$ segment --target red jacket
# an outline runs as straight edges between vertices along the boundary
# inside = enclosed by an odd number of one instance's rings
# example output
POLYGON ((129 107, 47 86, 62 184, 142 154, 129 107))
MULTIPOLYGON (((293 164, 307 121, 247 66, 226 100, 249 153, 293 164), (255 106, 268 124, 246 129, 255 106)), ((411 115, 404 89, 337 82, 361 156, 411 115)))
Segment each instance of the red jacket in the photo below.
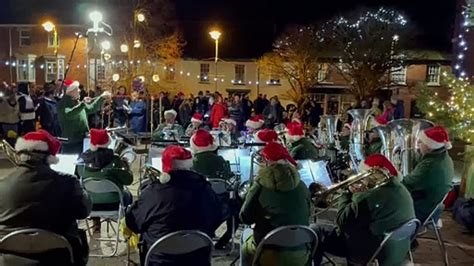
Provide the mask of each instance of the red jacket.
POLYGON ((223 118, 227 116, 227 108, 221 103, 216 103, 212 106, 210 118, 210 123, 212 126, 212 128, 219 128, 219 124, 222 118, 223 118))

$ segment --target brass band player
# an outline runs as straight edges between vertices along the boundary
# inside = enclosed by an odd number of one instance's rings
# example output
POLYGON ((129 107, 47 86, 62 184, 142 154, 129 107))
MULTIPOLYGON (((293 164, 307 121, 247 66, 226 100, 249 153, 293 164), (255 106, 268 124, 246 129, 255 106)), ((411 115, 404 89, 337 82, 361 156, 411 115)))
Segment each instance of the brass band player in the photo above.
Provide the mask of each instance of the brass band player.
POLYGON ((196 113, 192 116, 191 121, 191 122, 186 129, 185 134, 186 137, 190 137, 197 132, 197 130, 201 128, 205 128, 203 125, 203 118, 202 114, 198 113, 196 113))
MULTIPOLYGON (((341 257, 347 258, 348 262, 355 264, 366 264, 380 244, 386 232, 392 231, 415 217, 412 199, 407 189, 397 180, 398 172, 390 161, 381 154, 375 154, 367 157, 361 165, 362 171, 374 168, 380 168, 386 171, 392 177, 389 182, 377 188, 365 191, 358 186, 351 186, 348 191, 342 194, 338 201, 338 210, 335 228, 330 229, 325 226, 317 225, 312 226, 318 236, 318 244, 314 259, 314 265, 320 265, 324 253, 329 253, 341 257)), ((410 239, 404 241, 388 242, 378 258, 380 265, 402 265, 410 247, 410 239)))
POLYGON ((182 135, 184 134, 184 130, 183 127, 176 122, 177 112, 172 109, 164 112, 164 114, 165 122, 159 125, 157 129, 154 131, 152 137, 153 141, 170 140, 179 140, 182 135))

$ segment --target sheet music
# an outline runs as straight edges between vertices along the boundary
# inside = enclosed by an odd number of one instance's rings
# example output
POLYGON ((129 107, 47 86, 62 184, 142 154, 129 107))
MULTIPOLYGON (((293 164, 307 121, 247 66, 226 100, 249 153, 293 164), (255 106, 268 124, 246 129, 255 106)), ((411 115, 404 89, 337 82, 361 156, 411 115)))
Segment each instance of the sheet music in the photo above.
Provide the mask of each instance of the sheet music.
POLYGON ((302 180, 308 187, 312 182, 320 183, 327 187, 332 185, 332 182, 326 166, 326 162, 323 161, 302 160, 298 162, 302 165, 302 169, 298 169, 302 180))
POLYGON ((152 166, 160 171, 162 171, 162 162, 161 157, 154 157, 156 158, 152 158, 152 163, 151 161, 152 166))
POLYGON ((51 169, 55 170, 55 171, 67 174, 74 175, 75 173, 75 169, 76 165, 79 155, 77 154, 71 154, 73 155, 65 154, 57 154, 59 155, 55 155, 59 158, 59 163, 50 165, 51 169))

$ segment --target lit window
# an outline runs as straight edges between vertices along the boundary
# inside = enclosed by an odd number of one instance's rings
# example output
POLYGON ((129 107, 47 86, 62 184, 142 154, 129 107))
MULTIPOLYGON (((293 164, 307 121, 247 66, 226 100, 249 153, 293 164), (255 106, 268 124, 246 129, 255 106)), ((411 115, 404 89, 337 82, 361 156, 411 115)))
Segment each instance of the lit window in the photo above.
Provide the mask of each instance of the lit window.
MULTIPOLYGON (((64 77, 64 59, 47 59, 45 63, 46 68, 45 75, 46 82, 50 82, 56 80, 65 78, 64 77)), ((99 79, 99 74, 98 76, 99 79)), ((99 73, 99 69, 98 72, 99 73)))
MULTIPOLYGON (((55 47, 54 34, 53 32, 49 32, 48 35, 48 48, 53 48, 55 47)), ((57 35, 57 46, 58 48, 60 44, 59 35, 57 35)))
POLYGON ((402 66, 397 68, 392 68, 391 73, 391 81, 395 84, 403 85, 406 84, 407 68, 406 66, 402 66))
POLYGON ((329 68, 328 64, 320 64, 319 66, 317 80, 318 78, 318 82, 323 82, 327 80, 328 72, 329 68))
POLYGON ((240 64, 236 64, 235 67, 235 76, 234 83, 237 84, 244 84, 245 82, 245 65, 240 64))
POLYGON ((26 58, 21 58, 17 60, 16 71, 17 69, 17 81, 24 82, 35 82, 36 79, 35 74, 34 57, 28 57, 26 58))
POLYGON ((209 82, 209 79, 210 65, 206 63, 204 64, 200 64, 200 81, 203 82, 209 82))
POLYGON ((427 81, 428 85, 440 85, 440 66, 438 65, 430 65, 428 66, 427 75, 427 81))
POLYGON ((168 65, 166 68, 165 79, 168 81, 175 81, 176 76, 176 72, 173 65, 168 65))
POLYGON ((29 29, 20 29, 19 32, 19 46, 21 47, 30 46, 31 44, 31 30, 29 29))

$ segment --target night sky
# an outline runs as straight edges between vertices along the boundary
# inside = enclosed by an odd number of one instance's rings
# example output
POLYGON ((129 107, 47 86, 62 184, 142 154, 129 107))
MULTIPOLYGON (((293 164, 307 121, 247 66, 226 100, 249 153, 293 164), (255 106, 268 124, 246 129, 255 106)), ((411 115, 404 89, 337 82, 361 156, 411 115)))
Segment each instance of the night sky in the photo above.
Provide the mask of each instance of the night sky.
MULTIPOLYGON (((208 35, 209 29, 214 26, 218 26, 223 33, 220 46, 222 58, 250 58, 257 57, 271 49, 272 41, 287 24, 320 22, 335 16, 363 7, 376 8, 382 6, 396 9, 406 15, 412 28, 416 29, 418 38, 424 46, 449 52, 454 24, 456 0, 332 0, 327 1, 315 0, 293 0, 289 1, 277 0, 172 0, 176 6, 177 18, 182 29, 187 43, 184 56, 204 58, 213 56, 213 44, 208 35)), ((0 23, 12 21, 17 22, 24 20, 16 14, 27 15, 31 21, 31 11, 24 10, 21 2, 39 13, 44 12, 63 16, 64 20, 70 20, 79 17, 77 10, 79 6, 85 2, 90 3, 113 2, 113 0, 0 0, 3 7, 0 11, 0 23)))

